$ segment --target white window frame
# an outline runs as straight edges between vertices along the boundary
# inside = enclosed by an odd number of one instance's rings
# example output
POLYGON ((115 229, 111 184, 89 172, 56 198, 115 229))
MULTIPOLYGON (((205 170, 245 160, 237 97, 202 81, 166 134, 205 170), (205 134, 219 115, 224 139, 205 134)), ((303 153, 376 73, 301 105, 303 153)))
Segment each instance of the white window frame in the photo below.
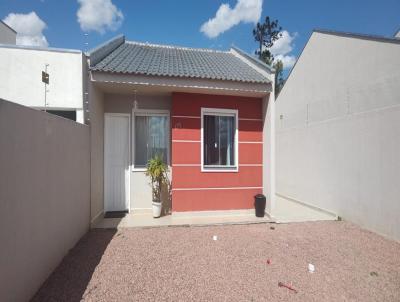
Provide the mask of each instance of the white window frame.
POLYGON ((131 148, 132 152, 132 171, 138 172, 142 172, 146 171, 146 167, 135 167, 135 120, 136 116, 162 116, 167 117, 167 124, 168 126, 166 131, 167 137, 167 165, 170 166, 170 111, 168 110, 143 109, 133 109, 132 112, 132 144, 131 148))
POLYGON ((200 146, 201 150, 201 172, 239 172, 239 150, 238 145, 239 141, 238 120, 238 110, 231 109, 209 108, 201 108, 201 142, 200 146), (225 116, 235 116, 235 130, 234 151, 235 149, 234 156, 235 156, 234 161, 234 166, 205 166, 204 163, 204 115, 225 116))

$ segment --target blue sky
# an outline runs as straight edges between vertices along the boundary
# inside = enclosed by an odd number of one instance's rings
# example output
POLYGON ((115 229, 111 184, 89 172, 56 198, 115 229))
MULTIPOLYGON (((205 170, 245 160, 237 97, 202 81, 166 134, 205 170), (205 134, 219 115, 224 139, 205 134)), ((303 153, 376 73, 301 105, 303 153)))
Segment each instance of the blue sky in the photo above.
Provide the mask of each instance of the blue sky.
POLYGON ((340 0, 332 1, 312 0, 232 0, 228 1, 208 0, 191 1, 175 0, 128 1, 120 0, 9 0, 0 2, 0 18, 7 20, 26 32, 25 41, 21 35, 20 43, 45 43, 51 47, 82 49, 90 49, 122 32, 130 40, 195 47, 222 49, 226 50, 233 44, 248 52, 253 52, 257 46, 253 39, 251 31, 258 16, 262 20, 267 16, 277 19, 287 34, 278 52, 290 59, 298 56, 314 28, 319 28, 360 33, 391 36, 400 28, 400 0, 375 1, 371 0, 340 0), (211 18, 215 17, 217 11, 224 2, 229 6, 228 12, 216 21, 215 26, 229 27, 234 20, 238 20, 235 25, 213 38, 200 31, 201 26, 211 18), (17 15, 10 16, 9 14, 27 14, 34 11, 37 16, 31 15, 23 23, 17 15), (84 9, 80 24, 77 19, 77 12, 83 5, 84 9), (254 6, 247 15, 244 8, 249 3, 254 6), (102 9, 95 8, 96 4, 101 5, 102 9), (29 35, 40 35, 33 38, 29 35), (88 36, 83 35, 86 30, 88 36), (242 3, 237 8, 238 2, 242 3))

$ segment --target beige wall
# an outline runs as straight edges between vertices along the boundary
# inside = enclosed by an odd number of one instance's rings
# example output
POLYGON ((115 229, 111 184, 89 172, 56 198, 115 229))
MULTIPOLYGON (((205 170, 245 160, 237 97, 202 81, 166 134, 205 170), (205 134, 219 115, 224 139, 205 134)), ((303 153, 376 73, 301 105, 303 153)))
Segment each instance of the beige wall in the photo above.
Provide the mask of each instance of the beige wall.
MULTIPOLYGON (((130 190, 131 194, 130 208, 133 210, 138 209, 151 209, 151 204, 152 200, 151 193, 151 187, 149 184, 149 180, 142 171, 131 171, 131 186, 130 190)), ((135 106, 134 95, 112 94, 106 94, 104 98, 104 111, 112 113, 127 113, 131 114, 133 106, 135 106)), ((136 95, 136 109, 147 109, 170 110, 171 106, 171 96, 167 95, 136 95)), ((131 156, 131 165, 133 164, 131 156)))
POLYGON ((91 83, 88 83, 89 99, 89 109, 88 122, 90 125, 90 135, 91 155, 90 159, 91 167, 91 221, 93 222, 101 216, 103 212, 104 206, 103 196, 104 190, 103 186, 104 182, 103 172, 104 168, 104 97, 102 92, 91 83))
POLYGON ((89 190, 90 186, 89 161, 89 130, 88 126, 12 103, 0 100, 0 267, 0 301, 28 301, 59 263, 66 254, 89 229, 90 217, 89 190))
POLYGON ((318 33, 314 32, 276 102, 276 125, 277 147, 276 153, 277 183, 277 193, 299 200, 336 213, 344 218, 376 232, 400 240, 400 159, 400 42, 395 43, 318 33))

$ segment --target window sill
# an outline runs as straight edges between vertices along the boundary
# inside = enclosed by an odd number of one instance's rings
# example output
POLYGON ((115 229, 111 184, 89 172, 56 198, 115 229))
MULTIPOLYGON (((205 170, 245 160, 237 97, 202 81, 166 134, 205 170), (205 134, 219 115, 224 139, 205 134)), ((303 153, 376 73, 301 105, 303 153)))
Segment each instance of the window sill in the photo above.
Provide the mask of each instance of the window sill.
POLYGON ((238 167, 231 167, 227 168, 223 167, 219 168, 213 167, 206 167, 202 166, 201 168, 201 172, 209 173, 208 172, 214 173, 218 172, 223 173, 235 173, 239 172, 239 171, 238 167))
POLYGON ((145 168, 132 168, 131 171, 134 172, 146 172, 147 169, 145 168))

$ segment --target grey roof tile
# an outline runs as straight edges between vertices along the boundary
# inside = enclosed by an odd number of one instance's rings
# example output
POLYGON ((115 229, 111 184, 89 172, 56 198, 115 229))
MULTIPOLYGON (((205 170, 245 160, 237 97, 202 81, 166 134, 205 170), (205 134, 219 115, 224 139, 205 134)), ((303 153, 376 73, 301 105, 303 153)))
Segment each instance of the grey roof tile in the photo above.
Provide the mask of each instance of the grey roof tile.
POLYGON ((97 71, 156 76, 164 76, 224 80, 256 83, 270 83, 269 79, 241 60, 229 52, 200 49, 196 49, 129 42, 125 42, 115 49, 90 69, 97 71))

